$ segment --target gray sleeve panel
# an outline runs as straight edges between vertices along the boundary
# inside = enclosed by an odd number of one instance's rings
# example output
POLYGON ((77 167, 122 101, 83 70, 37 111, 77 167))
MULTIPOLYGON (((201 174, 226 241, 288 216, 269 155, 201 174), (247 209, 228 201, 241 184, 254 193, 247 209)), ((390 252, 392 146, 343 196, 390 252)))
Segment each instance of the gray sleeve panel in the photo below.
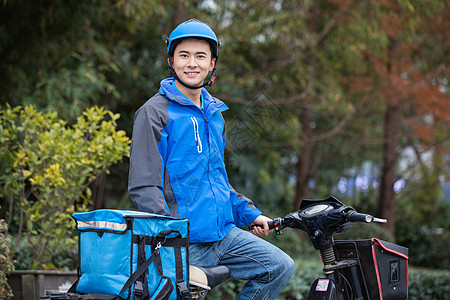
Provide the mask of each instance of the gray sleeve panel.
POLYGON ((256 209, 256 207, 251 199, 247 198, 246 196, 242 194, 237 192, 232 186, 233 185, 229 184, 230 190, 236 194, 238 200, 243 200, 247 201, 248 205, 248 207, 252 209, 256 209))
POLYGON ((226 132, 227 134, 226 127, 226 123, 224 118, 221 112, 219 112, 223 122, 224 127, 223 132, 222 134, 225 139, 226 139, 226 132))
POLYGON ((139 211, 149 212, 164 215, 170 215, 164 196, 164 178, 162 178, 163 158, 164 154, 160 154, 158 148, 158 144, 163 137, 163 129, 169 123, 168 110, 169 100, 162 96, 157 94, 146 102, 136 113, 134 119, 132 140, 130 152, 130 163, 128 187, 130 198, 137 207, 139 211))

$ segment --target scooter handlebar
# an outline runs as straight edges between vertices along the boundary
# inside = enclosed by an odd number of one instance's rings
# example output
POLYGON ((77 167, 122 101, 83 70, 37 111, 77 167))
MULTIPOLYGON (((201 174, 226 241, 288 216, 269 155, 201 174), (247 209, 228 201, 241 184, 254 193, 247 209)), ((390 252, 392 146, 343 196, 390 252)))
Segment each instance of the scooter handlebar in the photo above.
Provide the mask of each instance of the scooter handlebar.
POLYGON ((386 219, 376 218, 368 214, 359 213, 355 211, 351 211, 346 214, 348 221, 353 222, 358 222, 369 223, 374 222, 383 223, 387 223, 387 221, 386 219))
POLYGON ((374 217, 370 215, 356 212, 357 211, 351 211, 346 214, 348 221, 353 222, 358 222, 369 223, 373 221, 374 219, 374 217))

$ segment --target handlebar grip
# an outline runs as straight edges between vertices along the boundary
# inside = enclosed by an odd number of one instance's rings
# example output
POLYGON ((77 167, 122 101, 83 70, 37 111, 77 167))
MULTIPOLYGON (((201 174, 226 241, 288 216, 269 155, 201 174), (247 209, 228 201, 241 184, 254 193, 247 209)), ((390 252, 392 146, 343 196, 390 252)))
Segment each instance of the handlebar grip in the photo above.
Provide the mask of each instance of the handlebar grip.
MULTIPOLYGON (((281 228, 282 230, 281 223, 281 218, 277 218, 275 219, 267 222, 268 224, 269 229, 272 230, 272 229, 275 231, 276 235, 280 235, 281 233, 281 228)), ((259 225, 253 225, 248 227, 249 230, 253 230, 254 227, 259 227, 263 228, 263 226, 259 225)))
POLYGON ((346 214, 348 221, 353 222, 362 222, 369 223, 373 221, 374 219, 374 217, 370 215, 356 212, 357 211, 351 211, 346 214))

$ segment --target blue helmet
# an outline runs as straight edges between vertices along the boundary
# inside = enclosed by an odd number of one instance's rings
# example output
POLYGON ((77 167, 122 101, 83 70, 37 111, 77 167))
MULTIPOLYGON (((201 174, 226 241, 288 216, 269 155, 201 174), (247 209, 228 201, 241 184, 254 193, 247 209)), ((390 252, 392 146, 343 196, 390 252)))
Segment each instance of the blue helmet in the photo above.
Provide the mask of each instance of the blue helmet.
POLYGON ((185 38, 199 38, 207 40, 212 46, 213 54, 212 52, 213 57, 218 57, 218 52, 220 44, 215 34, 210 27, 206 24, 196 19, 191 19, 178 25, 171 33, 167 41, 167 55, 172 56, 175 47, 177 43, 173 41, 185 38))

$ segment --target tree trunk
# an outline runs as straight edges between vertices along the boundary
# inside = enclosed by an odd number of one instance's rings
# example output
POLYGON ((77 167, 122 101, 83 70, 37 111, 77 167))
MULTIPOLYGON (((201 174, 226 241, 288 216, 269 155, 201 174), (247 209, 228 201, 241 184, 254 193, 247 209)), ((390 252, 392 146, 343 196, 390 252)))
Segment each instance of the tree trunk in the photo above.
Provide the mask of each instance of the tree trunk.
POLYGON ((385 118, 385 127, 384 146, 383 153, 384 151, 381 183, 380 187, 379 210, 379 216, 388 220, 386 227, 390 233, 394 236, 395 232, 395 193, 393 188, 396 178, 397 152, 398 134, 398 122, 399 116, 398 107, 388 104, 386 109, 385 118))
POLYGON ((173 29, 181 23, 187 20, 188 18, 188 9, 189 5, 188 1, 177 1, 174 5, 174 15, 172 19, 172 29, 173 29))
POLYGON ((309 193, 309 187, 308 182, 311 176, 310 172, 312 164, 312 152, 313 144, 311 140, 312 132, 310 125, 312 121, 313 114, 312 109, 308 104, 302 111, 301 118, 302 135, 300 140, 304 141, 304 144, 297 156, 298 161, 297 164, 297 173, 296 192, 293 210, 298 210, 300 205, 301 201, 307 197, 309 193))
POLYGON ((400 113, 399 109, 401 100, 401 93, 395 79, 398 77, 398 71, 395 66, 396 56, 396 52, 398 48, 398 40, 391 37, 387 53, 388 57, 386 65, 386 69, 383 94, 386 106, 384 129, 383 154, 383 162, 380 189, 379 208, 379 215, 389 221, 384 227, 395 237, 395 198, 394 185, 396 178, 397 156, 397 152, 399 129, 399 123, 400 113))
MULTIPOLYGON (((309 180, 311 176, 311 171, 313 163, 312 152, 314 143, 311 139, 313 135, 312 125, 313 119, 314 96, 312 95, 306 98, 304 103, 302 103, 302 111, 300 117, 300 122, 302 130, 299 140, 303 142, 301 149, 297 156, 298 161, 297 164, 297 176, 295 200, 293 209, 298 210, 302 200, 309 196, 309 180)), ((320 2, 317 1, 309 7, 311 17, 308 22, 308 29, 313 33, 317 35, 319 32, 318 20, 317 16, 320 10, 320 2)), ((310 67, 309 81, 310 80, 314 82, 316 77, 316 70, 317 64, 315 56, 309 56, 307 59, 307 63, 310 67)))
MULTIPOLYGON (((293 212, 299 209, 302 200, 308 197, 309 191, 309 180, 311 177, 311 171, 313 163, 312 153, 314 143, 311 141, 312 133, 311 123, 313 120, 313 114, 312 105, 307 104, 303 109, 301 115, 301 119, 302 135, 299 139, 304 142, 303 146, 297 156, 298 161, 297 164, 297 172, 296 191, 293 212)), ((307 239, 307 235, 303 231, 295 230, 300 240, 303 241, 307 239)), ((312 101, 312 99, 308 101, 312 101)))

